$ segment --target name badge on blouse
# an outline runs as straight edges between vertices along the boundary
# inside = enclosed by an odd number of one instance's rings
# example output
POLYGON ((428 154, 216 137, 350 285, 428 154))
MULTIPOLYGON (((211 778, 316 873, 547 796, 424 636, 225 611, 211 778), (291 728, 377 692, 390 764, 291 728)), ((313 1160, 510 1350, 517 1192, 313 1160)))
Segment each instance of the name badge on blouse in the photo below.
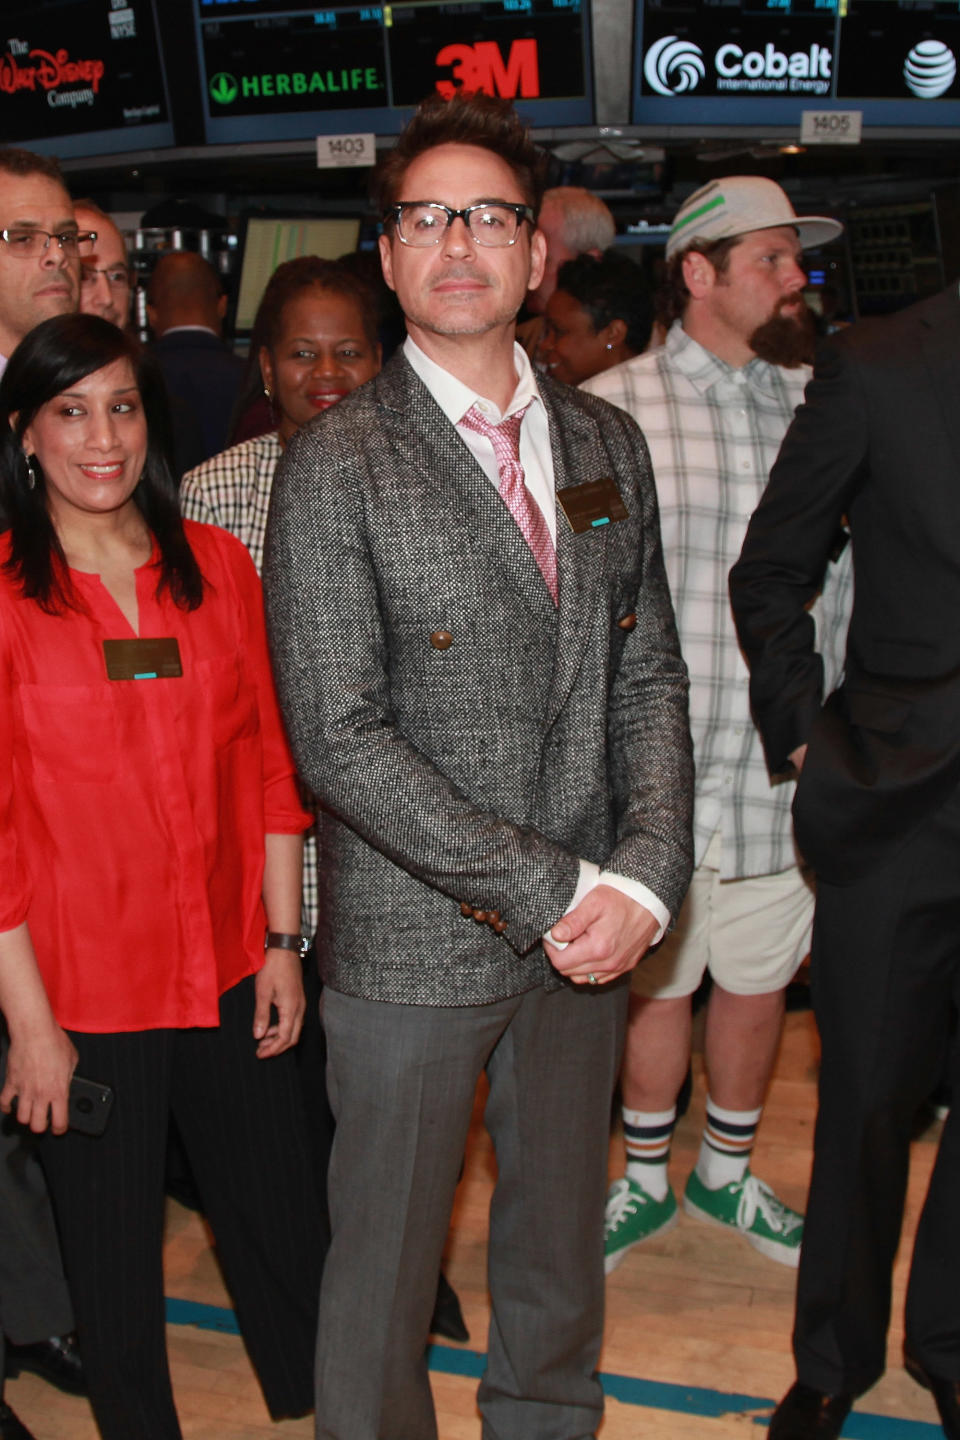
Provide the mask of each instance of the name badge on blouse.
POLYGON ((609 477, 604 477, 596 481, 585 484, 565 487, 557 492, 556 498, 575 535, 600 528, 627 518, 628 513, 615 481, 609 477))
POLYGON ((107 675, 110 680, 137 680, 161 678, 177 678, 183 675, 178 640, 174 637, 158 637, 154 638, 103 640, 103 646, 107 675))

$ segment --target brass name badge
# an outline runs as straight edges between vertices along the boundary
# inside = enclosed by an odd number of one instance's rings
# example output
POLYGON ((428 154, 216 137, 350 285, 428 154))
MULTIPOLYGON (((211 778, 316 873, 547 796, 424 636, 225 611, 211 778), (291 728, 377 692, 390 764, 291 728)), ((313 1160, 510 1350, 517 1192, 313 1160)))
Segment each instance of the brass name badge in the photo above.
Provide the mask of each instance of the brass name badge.
POLYGON ((178 642, 175 636, 138 639, 103 640, 103 648, 108 678, 112 680, 134 680, 181 677, 183 673, 178 642))
POLYGON ((615 523, 629 517, 616 483, 611 477, 604 477, 596 481, 574 486, 568 486, 557 492, 557 499, 574 533, 579 534, 592 529, 601 529, 611 523, 615 523))

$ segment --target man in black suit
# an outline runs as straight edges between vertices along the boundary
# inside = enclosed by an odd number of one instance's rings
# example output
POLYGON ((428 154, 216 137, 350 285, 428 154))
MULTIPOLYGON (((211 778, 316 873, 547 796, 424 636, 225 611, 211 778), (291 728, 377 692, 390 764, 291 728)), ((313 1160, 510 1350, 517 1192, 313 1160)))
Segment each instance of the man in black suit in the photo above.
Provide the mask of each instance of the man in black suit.
MULTIPOLYGON (((948 1051, 951 1007, 960 993, 960 420, 960 299, 955 288, 890 319, 856 326, 825 346, 730 578, 739 636, 752 670, 751 697, 771 770, 802 769, 794 809, 798 844, 818 874, 813 949, 813 996, 823 1049, 813 1174, 799 1275, 794 1347, 799 1377, 772 1417, 772 1440, 831 1440, 856 1398, 877 1380, 884 1369, 891 1271, 901 1225, 912 1121, 919 1104, 935 1085, 948 1051), (821 667, 807 610, 845 516, 852 536, 855 584, 844 680, 821 708, 821 667)), ((916 1239, 906 1310, 905 1360, 912 1376, 932 1389, 947 1436, 960 1438, 960 1113, 948 1117, 916 1239)))
POLYGON ((155 338, 154 347, 171 399, 177 469, 181 474, 226 448, 230 421, 244 373, 244 362, 227 348, 220 335, 227 302, 216 270, 202 257, 194 252, 180 251, 164 255, 157 263, 149 280, 147 314, 155 338))

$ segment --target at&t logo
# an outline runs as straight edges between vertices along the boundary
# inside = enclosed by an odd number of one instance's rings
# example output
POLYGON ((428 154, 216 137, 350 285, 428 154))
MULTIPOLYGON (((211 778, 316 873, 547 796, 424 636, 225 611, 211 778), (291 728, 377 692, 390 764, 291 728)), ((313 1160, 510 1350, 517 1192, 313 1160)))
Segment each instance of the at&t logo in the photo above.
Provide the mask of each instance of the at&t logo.
POLYGON ((904 65, 903 75, 908 89, 918 98, 933 99, 943 95, 953 84, 958 69, 954 53, 945 43, 933 39, 920 42, 911 49, 904 65))
POLYGON ((654 92, 665 96, 692 92, 704 77, 705 70, 701 48, 691 42, 669 35, 655 42, 647 52, 644 62, 644 75, 647 83, 654 92))

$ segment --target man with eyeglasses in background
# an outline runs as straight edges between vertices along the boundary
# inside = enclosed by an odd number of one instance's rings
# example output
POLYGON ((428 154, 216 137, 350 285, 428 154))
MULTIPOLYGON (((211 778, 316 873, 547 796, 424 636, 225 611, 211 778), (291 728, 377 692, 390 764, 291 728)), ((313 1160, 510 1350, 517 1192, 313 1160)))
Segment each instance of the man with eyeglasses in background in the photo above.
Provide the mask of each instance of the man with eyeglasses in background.
POLYGON ((132 281, 125 244, 121 232, 107 214, 89 198, 74 201, 74 216, 81 232, 95 232, 96 240, 93 248, 82 256, 79 309, 82 313, 98 315, 122 329, 128 324, 132 291, 132 281))
MULTIPOLYGON (((61 1265, 57 1239, 42 1172, 30 1144, 14 1121, 5 1116, 0 1127, 0 1396, 5 1375, 31 1369, 61 1389, 82 1394, 86 1386, 73 1332, 73 1313, 61 1265)), ((53 315, 73 312, 78 308, 80 256, 94 244, 94 236, 83 240, 60 170, 54 160, 15 148, 0 148, 0 375, 18 343, 32 328, 53 315)), ((30 1433, 7 1404, 0 1398, 0 1440, 31 1440, 30 1433)), ((5 1066, 6 1036, 0 1033, 0 1073, 5 1066)))
POLYGON ((51 316, 78 310, 81 252, 92 249, 95 237, 81 236, 70 198, 55 160, 18 149, 0 149, 0 374, 17 343, 35 326, 51 316))
POLYGON ((302 776, 322 802, 319 951, 331 1102, 337 1121, 330 1168, 331 1243, 321 1288, 317 1375, 318 1440, 437 1440, 424 1350, 478 1076, 486 1070, 490 1091, 485 1113, 499 1168, 491 1208, 488 1276, 493 1310, 480 1401, 484 1435, 499 1440, 588 1440, 604 1408, 597 1368, 603 1321, 602 1229, 609 1107, 624 1033, 628 972, 676 914, 689 877, 691 764, 685 678, 663 566, 652 473, 642 435, 628 415, 535 372, 515 338, 516 311, 543 274, 546 245, 536 225, 543 159, 506 100, 461 94, 425 100, 378 175, 382 268, 404 311, 409 337, 381 373, 293 436, 278 469, 267 528, 264 578, 278 686, 302 776))

